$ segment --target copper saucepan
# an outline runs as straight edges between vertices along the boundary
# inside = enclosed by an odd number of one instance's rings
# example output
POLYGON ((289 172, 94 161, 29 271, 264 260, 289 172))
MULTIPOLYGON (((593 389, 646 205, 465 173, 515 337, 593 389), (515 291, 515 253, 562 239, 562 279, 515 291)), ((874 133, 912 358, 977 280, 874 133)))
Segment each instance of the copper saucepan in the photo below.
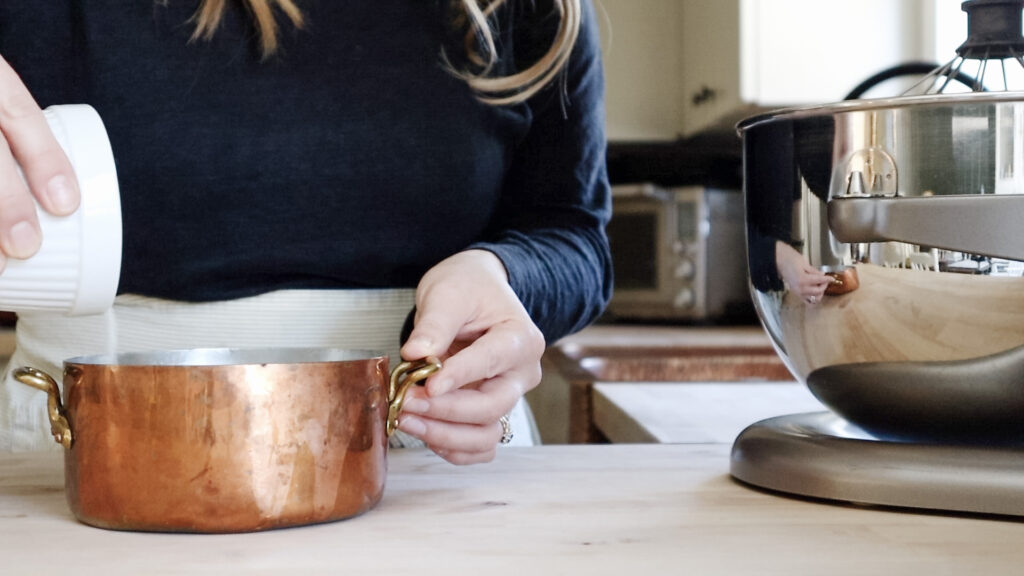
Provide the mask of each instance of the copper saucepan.
POLYGON ((331 349, 201 349, 77 357, 64 361, 63 402, 56 381, 40 370, 24 366, 14 371, 16 380, 47 392, 52 434, 65 448, 65 491, 72 513, 85 524, 120 530, 192 532, 242 532, 339 520, 363 513, 373 507, 382 497, 386 472, 387 437, 394 431, 407 389, 441 368, 436 358, 400 364, 388 375, 388 358, 372 352, 331 349))

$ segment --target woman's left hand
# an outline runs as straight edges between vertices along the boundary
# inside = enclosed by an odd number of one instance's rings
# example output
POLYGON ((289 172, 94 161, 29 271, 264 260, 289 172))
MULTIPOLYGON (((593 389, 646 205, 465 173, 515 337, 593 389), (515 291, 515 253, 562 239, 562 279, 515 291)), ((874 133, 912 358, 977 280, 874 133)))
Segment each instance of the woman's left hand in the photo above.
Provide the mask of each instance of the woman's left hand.
POLYGON ((777 240, 776 245, 776 260, 779 273, 786 286, 802 300, 812 305, 821 302, 829 285, 833 283, 835 279, 810 264, 805 256, 786 243, 777 240))
POLYGON ((544 338, 509 285, 505 267, 493 253, 482 250, 469 250, 447 258, 428 271, 417 287, 415 326, 401 351, 403 359, 437 356, 443 360, 443 368, 429 378, 425 387, 412 387, 407 394, 398 428, 423 441, 436 453, 456 465, 491 461, 504 432, 499 419, 511 410, 525 393, 539 384, 541 375, 540 361, 545 347, 544 338))

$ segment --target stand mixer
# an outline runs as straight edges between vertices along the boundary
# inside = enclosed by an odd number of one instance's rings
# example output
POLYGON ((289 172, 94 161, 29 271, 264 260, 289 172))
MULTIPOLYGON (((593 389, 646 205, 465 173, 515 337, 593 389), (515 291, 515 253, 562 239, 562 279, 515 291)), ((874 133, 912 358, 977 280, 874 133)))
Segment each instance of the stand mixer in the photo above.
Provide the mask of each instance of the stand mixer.
POLYGON ((1021 34, 1023 0, 967 0, 968 36, 954 59, 930 72, 902 96, 779 111, 747 119, 737 127, 744 140, 744 186, 751 292, 761 322, 787 367, 831 412, 787 415, 754 423, 738 436, 731 452, 731 475, 746 484, 787 493, 845 502, 946 511, 1024 516, 1024 284, 1024 92, 1010 91, 1014 78, 1024 76, 1024 38, 1021 34), (820 299, 803 295, 783 279, 782 255, 791 253, 855 288, 829 291, 820 299))

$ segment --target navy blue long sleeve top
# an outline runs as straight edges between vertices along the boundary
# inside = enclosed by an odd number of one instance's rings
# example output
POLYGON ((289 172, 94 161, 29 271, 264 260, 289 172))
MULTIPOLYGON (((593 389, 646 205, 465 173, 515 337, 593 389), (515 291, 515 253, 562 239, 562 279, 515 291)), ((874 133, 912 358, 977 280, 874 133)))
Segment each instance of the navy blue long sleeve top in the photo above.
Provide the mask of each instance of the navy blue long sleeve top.
MULTIPOLYGON (((124 245, 119 292, 189 301, 223 300, 290 288, 414 287, 426 269, 455 252, 472 248, 491 250, 505 263, 514 290, 549 342, 583 327, 600 314, 611 292, 611 264, 604 227, 610 215, 603 124, 603 81, 597 28, 591 3, 585 0, 582 32, 562 79, 522 104, 498 107, 484 104, 440 63, 441 46, 461 46, 444 0, 300 0, 307 25, 295 30, 282 18, 280 51, 262 60, 248 14, 233 4, 210 41, 189 41, 198 0, 138 1, 134 2, 49 0, 27 6, 21 2, 0 2, 0 53, 17 71, 41 106, 84 102, 92 105, 104 120, 114 152, 122 198, 124 245)), ((544 1, 510 0, 498 28, 500 72, 511 72, 547 47, 553 21, 544 1)))

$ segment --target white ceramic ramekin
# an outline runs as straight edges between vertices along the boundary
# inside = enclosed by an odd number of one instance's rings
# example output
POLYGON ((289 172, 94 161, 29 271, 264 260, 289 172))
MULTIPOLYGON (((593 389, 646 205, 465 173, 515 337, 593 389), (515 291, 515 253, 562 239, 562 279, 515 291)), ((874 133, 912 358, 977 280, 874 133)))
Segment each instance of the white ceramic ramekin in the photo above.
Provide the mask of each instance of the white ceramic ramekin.
POLYGON ((47 108, 44 113, 52 131, 67 155, 75 171, 81 192, 81 205, 75 213, 64 217, 56 217, 37 207, 43 239, 38 254, 24 260, 10 258, 0 277, 0 310, 16 312, 27 311, 51 311, 74 315, 101 313, 110 307, 116 294, 119 278, 122 249, 122 233, 119 188, 112 150, 105 128, 97 112, 89 105, 61 105, 47 108))

